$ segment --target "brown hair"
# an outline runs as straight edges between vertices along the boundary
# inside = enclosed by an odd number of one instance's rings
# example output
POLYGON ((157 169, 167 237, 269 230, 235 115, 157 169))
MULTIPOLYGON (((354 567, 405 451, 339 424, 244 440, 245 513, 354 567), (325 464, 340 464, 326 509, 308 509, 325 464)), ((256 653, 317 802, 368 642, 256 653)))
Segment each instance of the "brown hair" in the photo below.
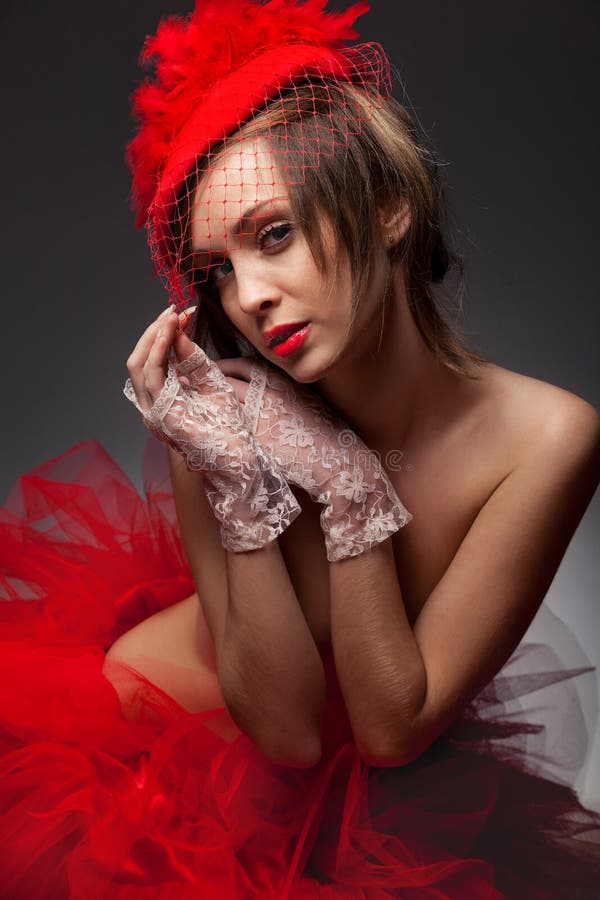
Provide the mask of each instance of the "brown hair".
MULTIPOLYGON (((434 294, 452 269, 458 272, 457 305, 461 315, 464 290, 464 262, 442 233, 449 213, 438 163, 404 106, 392 97, 382 97, 374 87, 340 82, 317 82, 313 80, 278 97, 235 133, 235 139, 263 136, 269 139, 275 161, 286 172, 297 165, 303 177, 290 185, 290 204, 321 273, 325 271, 326 259, 321 222, 324 214, 332 225, 335 239, 347 249, 354 292, 352 321, 371 275, 381 240, 378 213, 383 204, 394 209, 407 200, 412 221, 403 239, 390 253, 392 264, 404 264, 408 304, 421 336, 429 348, 448 368, 477 379, 475 368, 486 360, 468 348, 461 327, 446 320, 434 294), (329 137, 330 152, 323 152, 324 135, 329 137)), ((203 347, 210 340, 221 358, 243 354, 261 358, 253 346, 235 329, 219 305, 217 289, 209 281, 196 287, 200 300, 194 339, 203 347)), ((189 204, 198 175, 198 167, 181 193, 187 209, 177 208, 176 219, 189 223, 189 204)), ((188 225, 182 237, 187 244, 179 258, 191 260, 191 230, 188 225)), ((211 159, 223 148, 212 148, 211 159)), ((182 271, 192 281, 193 271, 182 271)))

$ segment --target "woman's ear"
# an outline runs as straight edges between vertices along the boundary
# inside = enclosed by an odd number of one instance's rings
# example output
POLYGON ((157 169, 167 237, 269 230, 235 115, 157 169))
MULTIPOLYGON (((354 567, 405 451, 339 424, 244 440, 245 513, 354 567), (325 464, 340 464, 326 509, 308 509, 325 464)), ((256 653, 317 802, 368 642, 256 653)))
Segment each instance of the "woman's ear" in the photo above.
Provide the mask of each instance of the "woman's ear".
POLYGON ((389 248, 396 246, 400 242, 407 232, 410 226, 411 220, 410 208, 408 200, 403 200, 400 204, 390 208, 389 206, 380 210, 380 223, 383 241, 385 245, 389 248))

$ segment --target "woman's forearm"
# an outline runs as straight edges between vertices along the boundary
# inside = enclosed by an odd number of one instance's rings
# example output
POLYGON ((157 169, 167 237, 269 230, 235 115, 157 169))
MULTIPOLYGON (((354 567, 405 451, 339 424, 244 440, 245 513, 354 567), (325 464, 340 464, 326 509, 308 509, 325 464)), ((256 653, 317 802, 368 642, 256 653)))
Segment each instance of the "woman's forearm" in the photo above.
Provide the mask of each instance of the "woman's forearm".
POLYGON ((337 673, 358 748, 369 762, 402 748, 402 741, 421 706, 426 691, 426 675, 422 657, 406 614, 396 570, 390 538, 368 551, 341 561, 329 563, 332 643, 337 673))
POLYGON ((262 548, 245 553, 226 553, 229 598, 221 658, 220 684, 228 710, 238 725, 271 758, 282 763, 300 766, 315 764, 320 757, 320 731, 325 692, 325 677, 321 659, 302 611, 276 539, 262 548))
POLYGON ((178 453, 169 447, 170 470, 178 521, 194 580, 213 639, 221 689, 228 709, 241 728, 272 758, 296 760, 297 766, 317 760, 320 750, 320 725, 325 685, 322 664, 276 541, 259 550, 246 553, 229 553, 222 546, 217 522, 208 503, 201 473, 188 471, 178 453))

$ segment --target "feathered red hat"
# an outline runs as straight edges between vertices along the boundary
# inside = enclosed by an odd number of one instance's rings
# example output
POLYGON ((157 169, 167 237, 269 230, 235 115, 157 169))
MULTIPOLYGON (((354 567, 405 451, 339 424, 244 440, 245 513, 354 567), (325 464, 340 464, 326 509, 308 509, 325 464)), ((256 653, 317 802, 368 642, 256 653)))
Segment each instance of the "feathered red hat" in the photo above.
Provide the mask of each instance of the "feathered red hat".
POLYGON ((133 175, 132 198, 138 228, 147 222, 152 205, 160 209, 162 217, 176 201, 180 189, 197 159, 247 121, 275 95, 293 82, 295 76, 313 70, 339 78, 351 78, 352 59, 344 50, 346 42, 358 36, 352 27, 356 19, 370 9, 370 4, 361 0, 343 12, 325 11, 327 0, 197 0, 194 12, 186 16, 173 16, 161 20, 155 36, 147 37, 140 58, 141 64, 156 63, 155 79, 148 79, 133 93, 133 112, 140 122, 139 131, 127 147, 127 160, 133 175))

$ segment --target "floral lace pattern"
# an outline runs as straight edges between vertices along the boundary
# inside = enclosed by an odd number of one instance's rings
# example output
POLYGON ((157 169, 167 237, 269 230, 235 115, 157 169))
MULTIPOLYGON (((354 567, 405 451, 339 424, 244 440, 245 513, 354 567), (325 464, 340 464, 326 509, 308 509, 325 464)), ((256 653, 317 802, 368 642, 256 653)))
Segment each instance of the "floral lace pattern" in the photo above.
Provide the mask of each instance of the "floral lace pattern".
POLYGON ((197 345, 190 357, 178 364, 169 361, 165 384, 149 410, 141 409, 130 379, 125 380, 124 394, 138 409, 146 426, 160 439, 171 445, 182 455, 189 470, 200 470, 204 473, 207 498, 220 525, 222 545, 231 552, 243 552, 259 548, 273 540, 299 515, 301 508, 283 475, 273 463, 247 427, 242 410, 232 387, 216 364, 197 345), (184 387, 179 379, 182 374, 188 377, 190 388, 184 387))
POLYGON ((243 405, 246 422, 260 443, 290 482, 301 487, 314 499, 325 506, 320 517, 329 562, 357 555, 380 543, 411 521, 412 516, 401 503, 376 454, 309 389, 296 383, 272 367, 254 361, 251 371, 249 387, 243 405))

